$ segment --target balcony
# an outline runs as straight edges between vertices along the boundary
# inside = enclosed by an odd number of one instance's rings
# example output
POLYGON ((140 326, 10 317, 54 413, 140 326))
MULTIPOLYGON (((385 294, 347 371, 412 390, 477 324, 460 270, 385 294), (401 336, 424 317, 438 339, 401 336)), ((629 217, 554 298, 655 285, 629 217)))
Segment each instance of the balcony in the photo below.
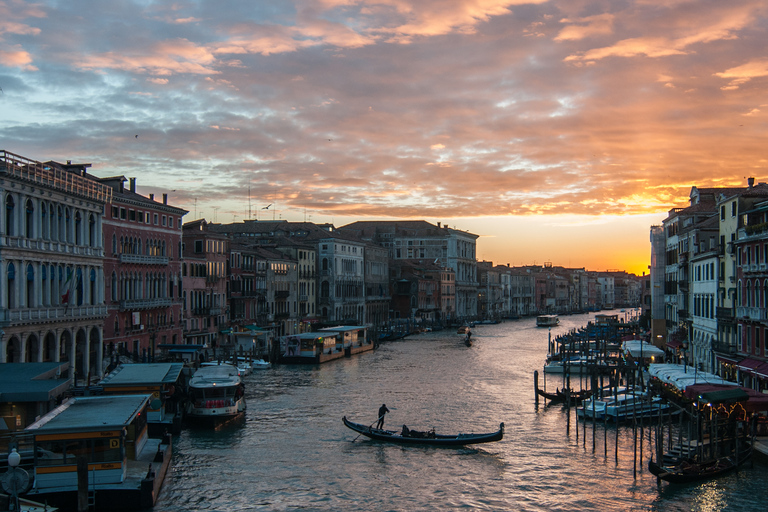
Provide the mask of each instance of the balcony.
POLYGON ((287 299, 290 295, 290 291, 284 290, 278 290, 276 291, 275 292, 275 299, 287 299))
POLYGON ((736 308, 736 317, 742 319, 757 321, 766 320, 766 309, 764 308, 740 306, 736 308))
POLYGON ((716 317, 718 321, 722 321, 733 322, 735 315, 734 308, 716 307, 716 317))
POLYGON ((120 254, 120 263, 134 263, 152 265, 168 265, 169 261, 169 257, 155 256, 150 256, 131 254, 127 254, 123 253, 125 254, 120 254))
POLYGON ((120 311, 131 310, 140 310, 170 307, 174 301, 170 298, 154 298, 150 299, 133 299, 120 301, 119 305, 120 311))
POLYGON ((83 305, 81 306, 37 308, 3 309, 0 313, 0 323, 7 325, 19 325, 60 321, 68 321, 92 318, 106 318, 107 314, 107 305, 83 305))
POLYGON ((735 343, 731 343, 719 340, 713 340, 711 346, 712 350, 721 354, 734 356, 738 353, 737 347, 735 343))

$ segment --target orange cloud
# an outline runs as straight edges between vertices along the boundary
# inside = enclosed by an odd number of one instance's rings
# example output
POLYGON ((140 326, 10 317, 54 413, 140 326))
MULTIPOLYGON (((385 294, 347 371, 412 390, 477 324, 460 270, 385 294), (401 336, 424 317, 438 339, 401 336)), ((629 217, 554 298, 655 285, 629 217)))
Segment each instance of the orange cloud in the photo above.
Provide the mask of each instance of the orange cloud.
POLYGON ((558 35, 553 39, 556 41, 566 41, 579 40, 598 35, 612 34, 613 28, 614 15, 606 12, 605 14, 597 15, 573 20, 569 19, 564 19, 560 22, 569 25, 562 29, 558 35))
POLYGON ((11 51, 5 50, 0 50, 0 64, 9 67, 15 67, 20 68, 26 71, 36 71, 38 68, 31 64, 32 62, 32 56, 26 51, 20 49, 11 51))
POLYGON ((737 89, 741 85, 755 78, 768 76, 768 59, 756 59, 747 63, 727 70, 723 72, 715 73, 715 76, 723 78, 730 78, 731 80, 727 86, 723 86, 722 89, 727 90, 737 89))

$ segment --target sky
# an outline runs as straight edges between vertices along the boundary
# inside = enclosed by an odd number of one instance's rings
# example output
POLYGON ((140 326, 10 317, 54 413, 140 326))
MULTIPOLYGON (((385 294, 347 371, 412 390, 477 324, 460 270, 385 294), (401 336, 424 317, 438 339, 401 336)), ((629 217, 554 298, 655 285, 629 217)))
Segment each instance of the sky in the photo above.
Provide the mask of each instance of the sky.
POLYGON ((647 273, 650 260, 650 226, 661 224, 670 209, 687 205, 691 187, 746 186, 747 177, 768 182, 768 3, 763 0, 528 0, 334 0, 40 1, 0 0, 0 149, 35 160, 90 163, 93 175, 136 177, 139 194, 168 194, 168 203, 188 210, 185 221, 201 218, 220 223, 279 219, 343 225, 356 220, 422 219, 478 234, 477 259, 512 265, 536 264, 647 273))

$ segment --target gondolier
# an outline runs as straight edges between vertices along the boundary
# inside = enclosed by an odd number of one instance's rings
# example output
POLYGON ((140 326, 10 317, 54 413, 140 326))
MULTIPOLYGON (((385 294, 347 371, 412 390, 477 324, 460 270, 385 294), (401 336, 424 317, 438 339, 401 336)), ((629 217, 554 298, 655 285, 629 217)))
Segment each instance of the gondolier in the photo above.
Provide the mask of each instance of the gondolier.
POLYGON ((384 403, 378 410, 378 420, 376 426, 377 429, 382 429, 384 424, 384 418, 385 414, 389 412, 389 410, 384 403))

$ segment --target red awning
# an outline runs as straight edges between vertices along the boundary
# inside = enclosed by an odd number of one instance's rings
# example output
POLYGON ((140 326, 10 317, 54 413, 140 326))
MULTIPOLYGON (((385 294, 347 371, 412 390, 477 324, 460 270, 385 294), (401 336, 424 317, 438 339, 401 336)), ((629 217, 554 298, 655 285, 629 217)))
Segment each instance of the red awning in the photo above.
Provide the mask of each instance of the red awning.
POLYGON ((747 401, 741 403, 746 411, 753 412, 768 411, 768 395, 756 391, 751 389, 737 386, 728 386, 708 384, 695 384, 686 387, 684 393, 686 397, 694 400, 700 395, 704 393, 728 390, 739 389, 743 390, 749 397, 747 401))
POLYGON ((763 363, 754 369, 754 373, 760 377, 768 379, 768 363, 763 363))
POLYGON ((750 358, 742 359, 738 364, 740 370, 750 371, 754 370, 766 362, 750 358))
POLYGON ((677 340, 669 340, 666 345, 667 345, 668 348, 675 348, 682 347, 682 342, 677 340))
POLYGON ((736 359, 728 357, 717 355, 716 357, 716 361, 731 364, 737 364, 739 360, 740 359, 736 359))

